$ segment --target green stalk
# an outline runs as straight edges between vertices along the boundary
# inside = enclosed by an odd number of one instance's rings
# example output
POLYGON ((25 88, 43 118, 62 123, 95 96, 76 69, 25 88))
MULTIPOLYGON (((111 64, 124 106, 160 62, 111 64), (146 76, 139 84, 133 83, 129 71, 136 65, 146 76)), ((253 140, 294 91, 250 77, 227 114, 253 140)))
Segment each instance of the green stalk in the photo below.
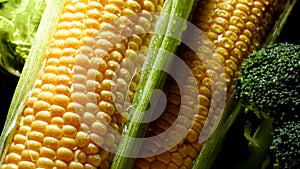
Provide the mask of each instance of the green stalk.
MULTIPOLYGON (((180 38, 186 27, 187 22, 183 23, 182 20, 187 21, 196 0, 166 0, 163 7, 162 14, 159 19, 154 33, 150 43, 143 69, 137 92, 135 95, 133 102, 134 108, 130 113, 132 118, 131 118, 126 130, 122 133, 122 137, 111 167, 113 169, 125 169, 132 168, 139 151, 141 144, 141 142, 133 140, 136 138, 143 138, 144 135, 148 126, 148 123, 141 123, 146 116, 150 118, 151 114, 144 114, 149 107, 150 97, 154 89, 162 88, 167 75, 163 70, 170 67, 172 61, 172 57, 167 57, 170 53, 174 53, 181 42, 180 38)), ((157 102, 157 99, 155 104, 151 103, 151 106, 155 106, 157 102)))
POLYGON ((5 156, 8 146, 5 146, 11 143, 13 135, 17 125, 18 119, 25 106, 25 101, 34 84, 34 82, 42 67, 45 59, 46 46, 50 39, 54 31, 55 26, 58 21, 59 16, 62 10, 63 5, 65 1, 63 0, 47 0, 46 8, 42 16, 41 22, 36 34, 34 42, 28 57, 24 66, 14 94, 10 106, 5 124, 1 134, 0 141, 0 160, 1 164, 5 156))

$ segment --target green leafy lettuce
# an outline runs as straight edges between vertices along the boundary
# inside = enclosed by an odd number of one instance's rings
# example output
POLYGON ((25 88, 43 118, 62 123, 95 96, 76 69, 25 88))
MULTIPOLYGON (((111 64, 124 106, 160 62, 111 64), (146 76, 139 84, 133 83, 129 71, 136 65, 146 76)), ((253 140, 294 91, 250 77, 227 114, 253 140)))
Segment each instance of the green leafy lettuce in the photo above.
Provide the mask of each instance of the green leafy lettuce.
POLYGON ((22 69, 30 50, 32 44, 44 10, 46 5, 46 0, 0 0, 0 66, 13 75, 20 76, 22 69))

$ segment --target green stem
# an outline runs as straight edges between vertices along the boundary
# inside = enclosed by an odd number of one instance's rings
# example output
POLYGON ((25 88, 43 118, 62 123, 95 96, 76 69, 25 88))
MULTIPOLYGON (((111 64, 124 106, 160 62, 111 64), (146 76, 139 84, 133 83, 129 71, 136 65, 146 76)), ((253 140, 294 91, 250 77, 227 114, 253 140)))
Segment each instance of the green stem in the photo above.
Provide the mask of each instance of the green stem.
MULTIPOLYGON (((135 95, 133 102, 134 108, 130 113, 132 118, 127 127, 128 129, 122 133, 122 137, 111 167, 113 169, 125 169, 132 168, 134 164, 135 158, 138 154, 141 145, 141 141, 135 141, 135 138, 143 138, 144 135, 148 126, 147 122, 142 124, 142 120, 151 116, 150 112, 145 113, 149 106, 150 97, 153 91, 158 88, 161 88, 167 76, 167 74, 163 71, 171 66, 173 58, 168 56, 176 51, 177 47, 181 42, 180 39, 183 32, 186 28, 187 22, 183 23, 182 20, 186 21, 190 14, 194 5, 195 0, 166 0, 163 7, 162 14, 159 19, 155 31, 151 40, 147 54, 137 92, 135 95)), ((155 103, 150 105, 154 107, 158 100, 155 100, 155 103)))
POLYGON ((6 152, 9 146, 5 146, 11 143, 14 131, 16 129, 18 118, 23 110, 25 105, 25 101, 28 95, 34 84, 34 82, 42 67, 45 59, 46 46, 48 43, 53 33, 56 25, 64 3, 64 0, 47 0, 47 5, 42 17, 39 28, 38 28, 33 45, 24 66, 13 97, 10 106, 5 124, 1 134, 0 141, 0 154, 1 164, 6 152))
POLYGON ((223 113, 223 117, 220 122, 220 124, 216 129, 207 142, 205 142, 202 149, 197 157, 195 161, 192 169, 207 169, 211 168, 212 165, 222 147, 222 143, 223 141, 226 137, 229 130, 238 118, 242 111, 242 105, 235 99, 234 94, 228 101, 225 108, 223 113))

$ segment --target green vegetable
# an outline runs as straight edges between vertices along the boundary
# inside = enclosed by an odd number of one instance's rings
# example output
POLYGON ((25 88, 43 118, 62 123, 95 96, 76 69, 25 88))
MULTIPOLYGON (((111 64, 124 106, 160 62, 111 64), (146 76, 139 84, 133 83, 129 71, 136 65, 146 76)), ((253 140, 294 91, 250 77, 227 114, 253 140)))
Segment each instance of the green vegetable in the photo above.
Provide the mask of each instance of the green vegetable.
MULTIPOLYGON (((181 35, 186 28, 187 20, 191 12, 194 5, 195 0, 166 0, 162 11, 163 15, 160 15, 155 32, 151 40, 142 73, 137 92, 134 97, 133 104, 135 107, 131 113, 132 118, 128 125, 128 129, 123 134, 119 145, 117 154, 114 159, 111 168, 123 169, 128 168, 132 168, 135 159, 127 156, 138 155, 138 151, 141 145, 141 142, 136 141, 132 138, 143 138, 148 125, 142 122, 143 119, 151 117, 150 112, 145 113, 149 107, 150 97, 153 91, 162 87, 163 83, 167 77, 167 74, 163 70, 171 65, 172 61, 172 57, 167 57, 170 55, 168 52, 172 53, 175 52, 177 47, 180 43, 179 38, 180 40, 181 35)), ((151 102, 151 106, 155 106, 156 103, 151 102)), ((157 102, 158 100, 153 101, 157 102)))
POLYGON ((0 8, 0 65, 9 72, 19 77, 27 57, 29 53, 30 48, 33 42, 34 37, 40 22, 42 14, 45 8, 46 4, 46 0, 14 0, 8 1, 2 0, 0 8))
POLYGON ((299 169, 300 165, 300 121, 284 121, 282 125, 278 126, 277 127, 274 131, 274 134, 272 143, 270 148, 270 152, 271 156, 275 157, 272 162, 273 166, 274 169, 299 169))
POLYGON ((300 125, 300 118, 299 114, 300 110, 300 45, 289 43, 275 43, 275 44, 265 47, 251 54, 242 64, 242 75, 235 82, 234 86, 236 90, 236 97, 244 107, 247 113, 254 113, 259 119, 263 119, 261 125, 255 131, 253 137, 251 127, 255 125, 250 123, 254 121, 248 120, 250 124, 246 126, 245 133, 246 138, 249 142, 249 149, 251 153, 250 158, 244 162, 240 164, 240 168, 265 168, 270 167, 274 169, 289 169, 300 168, 300 148, 299 143, 300 137, 299 133, 300 125))

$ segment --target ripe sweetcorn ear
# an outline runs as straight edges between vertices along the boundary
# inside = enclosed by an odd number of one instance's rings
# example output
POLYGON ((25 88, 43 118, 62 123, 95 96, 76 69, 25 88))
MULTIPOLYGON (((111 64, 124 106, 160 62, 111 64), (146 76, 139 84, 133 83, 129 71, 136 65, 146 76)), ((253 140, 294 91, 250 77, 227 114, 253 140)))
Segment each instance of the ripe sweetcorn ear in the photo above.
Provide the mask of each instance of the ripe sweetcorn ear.
POLYGON ((163 4, 162 0, 157 1, 143 0, 105 0, 101 1, 95 0, 66 0, 62 10, 57 24, 51 40, 47 46, 44 64, 27 99, 12 137, 12 141, 4 154, 1 169, 16 168, 77 168, 109 168, 114 154, 107 150, 115 150, 119 141, 118 132, 122 132, 122 117, 117 110, 126 110, 126 101, 129 102, 135 92, 139 75, 135 65, 142 65, 145 56, 137 52, 147 48, 151 35, 147 33, 152 29, 156 18, 152 16, 151 12, 159 12, 163 4), (135 18, 134 14, 141 14, 135 18))
MULTIPOLYGON (((158 135, 168 130, 172 130, 169 134, 168 138, 157 139, 150 144, 145 145, 148 151, 154 154, 163 148, 167 150, 163 153, 149 157, 136 159, 135 168, 147 169, 150 168, 192 168, 195 159, 203 147, 203 143, 209 136, 213 130, 223 110, 222 103, 224 97, 225 101, 233 92, 233 80, 240 75, 240 67, 241 63, 251 52, 260 48, 266 36, 276 21, 283 10, 287 2, 283 0, 270 1, 266 0, 225 0, 221 1, 215 0, 200 0, 194 15, 192 23, 202 30, 205 36, 202 40, 194 42, 198 50, 195 52, 184 48, 179 53, 181 57, 189 67, 193 73, 193 77, 181 77, 185 82, 185 86, 178 86, 174 80, 169 80, 165 87, 165 91, 168 102, 164 113, 156 120, 151 123, 145 137, 161 136, 158 135), (177 142, 178 144, 171 149, 167 149, 167 143, 177 142), (196 81, 198 88, 194 88, 191 84, 196 81), (203 58, 208 58, 206 62, 203 58)), ((200 36, 191 33, 191 39, 200 36)), ((182 68, 178 65, 177 69, 182 68)))

